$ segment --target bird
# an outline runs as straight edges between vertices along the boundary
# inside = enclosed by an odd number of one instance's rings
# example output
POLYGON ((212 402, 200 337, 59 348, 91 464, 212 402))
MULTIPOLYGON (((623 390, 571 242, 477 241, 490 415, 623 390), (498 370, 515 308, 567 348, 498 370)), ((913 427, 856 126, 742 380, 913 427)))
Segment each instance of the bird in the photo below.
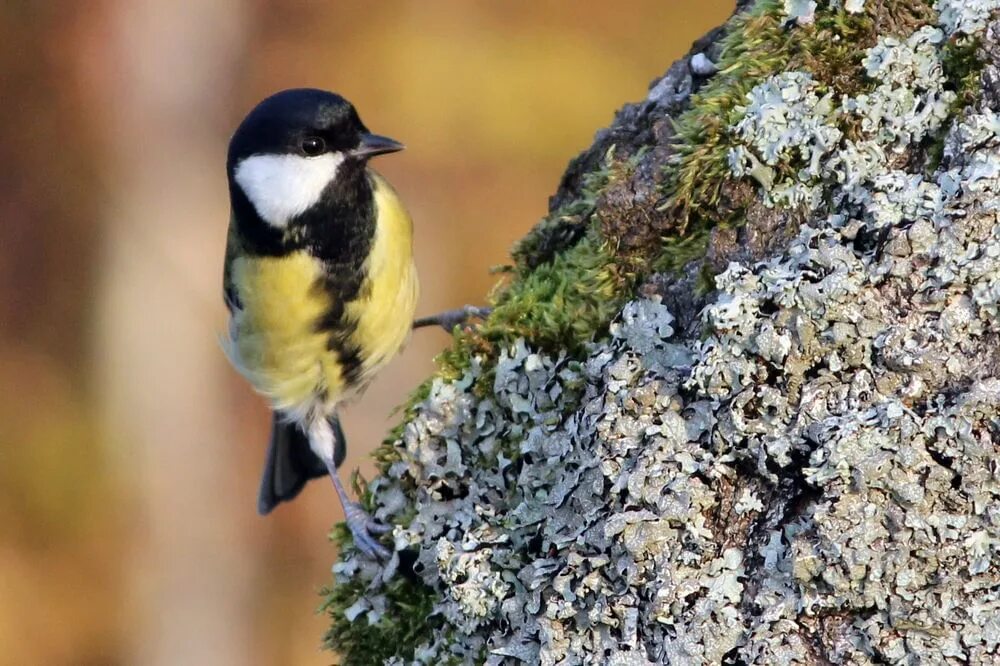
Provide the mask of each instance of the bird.
MULTIPOLYGON (((381 369, 401 350, 411 333, 419 289, 413 254, 413 222, 398 194, 368 163, 374 157, 403 150, 403 144, 368 130, 353 105, 338 94, 312 87, 283 90, 264 99, 247 114, 230 138, 226 164, 231 207, 223 275, 223 295, 230 323, 222 344, 231 363, 269 403, 273 413, 269 445, 258 497, 258 512, 263 515, 297 496, 308 480, 329 475, 344 511, 346 521, 358 550, 376 559, 391 555, 378 538, 392 528, 373 519, 345 490, 337 472, 345 457, 346 444, 337 409, 361 393, 381 369)), ((421 321, 452 326, 457 320, 454 312, 421 321)))

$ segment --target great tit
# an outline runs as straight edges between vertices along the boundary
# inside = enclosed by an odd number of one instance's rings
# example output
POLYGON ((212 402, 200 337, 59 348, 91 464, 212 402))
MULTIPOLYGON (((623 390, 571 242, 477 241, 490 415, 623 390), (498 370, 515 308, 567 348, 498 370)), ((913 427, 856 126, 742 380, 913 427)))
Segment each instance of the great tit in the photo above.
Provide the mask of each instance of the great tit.
POLYGON ((369 132, 353 106, 341 96, 315 88, 282 91, 260 102, 242 121, 229 143, 227 166, 231 211, 224 270, 224 299, 230 313, 227 354, 238 371, 269 401, 273 411, 272 433, 258 500, 258 512, 266 515, 279 503, 294 498, 310 478, 330 475, 357 547, 370 556, 390 555, 376 538, 391 528, 373 521, 357 503, 350 500, 336 472, 345 457, 345 440, 338 420, 337 407, 360 392, 405 343, 410 333, 419 289, 413 258, 411 218, 393 188, 367 165, 372 157, 401 150, 403 146, 392 139, 369 132))

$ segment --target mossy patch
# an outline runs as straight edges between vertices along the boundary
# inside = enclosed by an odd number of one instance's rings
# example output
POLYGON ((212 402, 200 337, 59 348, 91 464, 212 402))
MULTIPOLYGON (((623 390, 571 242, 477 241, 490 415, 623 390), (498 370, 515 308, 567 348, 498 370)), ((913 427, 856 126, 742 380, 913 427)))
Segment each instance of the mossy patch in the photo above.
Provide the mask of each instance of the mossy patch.
POLYGON ((879 28, 904 31, 934 17, 929 7, 900 1, 878 3, 868 14, 850 14, 841 9, 820 9, 812 26, 788 27, 781 0, 762 0, 749 12, 733 18, 723 39, 718 73, 691 100, 690 108, 676 122, 675 154, 667 168, 664 207, 672 218, 671 231, 660 244, 621 254, 615 229, 624 222, 594 214, 606 193, 628 184, 642 153, 620 160, 609 150, 600 168, 584 177, 581 196, 546 217, 511 251, 516 263, 510 281, 497 292, 494 313, 475 331, 456 332, 455 344, 438 358, 442 376, 454 378, 463 372, 473 354, 491 355, 496 346, 522 337, 540 349, 578 354, 586 342, 599 337, 644 273, 677 269, 704 255, 709 230, 716 225, 741 225, 743 209, 720 195, 734 182, 726 160, 733 141, 729 128, 738 121, 747 93, 764 78, 789 69, 808 70, 825 89, 837 94, 854 94, 869 84, 860 72, 864 50, 877 41, 879 28))
POLYGON ((540 348, 552 351, 562 350, 574 355, 582 351, 584 344, 600 334, 620 308, 634 277, 624 273, 614 261, 598 231, 592 227, 576 245, 535 269, 519 275, 498 297, 492 314, 476 332, 479 337, 493 344, 509 343, 521 337, 540 348))
POLYGON ((740 118, 747 93, 766 78, 784 71, 806 71, 825 90, 837 96, 858 94, 871 86, 860 68, 865 50, 875 44, 879 36, 887 34, 907 35, 920 25, 933 22, 934 14, 928 4, 897 0, 875 3, 862 14, 852 14, 841 9, 819 8, 812 25, 789 27, 781 0, 764 0, 748 13, 733 19, 731 29, 723 41, 718 73, 692 100, 691 107, 676 120, 677 152, 667 167, 664 207, 676 217, 675 228, 680 235, 694 228, 708 228, 720 223, 739 223, 725 207, 720 207, 720 192, 732 179, 727 162, 728 151, 734 144, 729 130, 740 118))
MULTIPOLYGON (((331 618, 330 628, 324 637, 324 646, 339 654, 343 666, 378 664, 393 656, 412 656, 413 649, 429 637, 435 625, 431 617, 435 597, 435 592, 412 577, 398 575, 386 585, 382 591, 386 599, 385 612, 380 620, 373 624, 363 621, 350 622, 345 615, 346 610, 366 594, 367 588, 358 578, 324 588, 319 592, 325 599, 319 610, 331 618)), ((406 403, 400 409, 403 417, 376 449, 373 455, 381 474, 385 474, 393 463, 399 461, 399 454, 393 443, 401 437, 406 423, 413 415, 418 404, 428 397, 433 379, 427 379, 411 393, 406 403)), ((352 537, 344 522, 334 526, 328 538, 340 552, 353 546, 352 537)), ((369 511, 373 510, 371 494, 363 481, 355 477, 353 484, 363 506, 369 511)), ((399 519, 411 520, 412 516, 399 519)))
POLYGON ((942 49, 942 66, 950 87, 957 95, 953 105, 954 112, 977 103, 982 93, 981 76, 984 64, 980 56, 981 40, 980 36, 971 36, 959 35, 949 40, 942 49))
MULTIPOLYGON (((958 35, 951 38, 942 49, 942 66, 947 82, 948 89, 956 93, 951 109, 951 115, 955 116, 963 109, 977 104, 982 94, 981 76, 984 64, 980 56, 981 38, 977 36, 958 35)), ((950 126, 944 125, 925 146, 925 173, 933 173, 939 166, 943 156, 945 140, 950 126)))
POLYGON ((691 99, 691 107, 675 121, 675 154, 667 166, 664 190, 666 202, 662 207, 668 210, 674 218, 676 235, 684 235, 692 225, 709 224, 720 221, 717 211, 720 189, 730 177, 726 156, 731 145, 728 128, 739 120, 741 104, 749 91, 764 78, 786 68, 790 57, 791 43, 798 39, 795 31, 786 28, 781 1, 767 0, 758 3, 752 12, 733 18, 728 34, 723 39, 718 73, 691 99))
POLYGON ((530 271, 549 261, 560 252, 575 244, 586 232, 595 209, 597 199, 612 178, 614 159, 614 145, 605 155, 601 167, 583 176, 580 196, 558 208, 544 218, 520 240, 516 242, 510 252, 519 271, 530 271))

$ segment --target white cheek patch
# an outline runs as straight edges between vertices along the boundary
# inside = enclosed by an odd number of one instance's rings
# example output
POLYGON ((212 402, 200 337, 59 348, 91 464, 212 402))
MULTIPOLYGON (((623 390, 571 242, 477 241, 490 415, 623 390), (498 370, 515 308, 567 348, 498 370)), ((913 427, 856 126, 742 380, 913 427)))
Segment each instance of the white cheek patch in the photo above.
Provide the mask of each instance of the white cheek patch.
POLYGON ((284 228, 291 219, 301 214, 317 203, 328 184, 336 177, 338 169, 345 157, 340 153, 327 153, 313 158, 296 155, 261 154, 248 157, 239 162, 234 172, 234 178, 263 220, 274 227, 284 228))

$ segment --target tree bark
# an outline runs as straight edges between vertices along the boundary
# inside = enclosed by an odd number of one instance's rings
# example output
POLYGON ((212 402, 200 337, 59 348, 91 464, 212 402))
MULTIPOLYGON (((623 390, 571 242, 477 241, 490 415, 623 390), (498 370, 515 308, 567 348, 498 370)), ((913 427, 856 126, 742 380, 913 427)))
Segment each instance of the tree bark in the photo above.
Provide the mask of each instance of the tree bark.
POLYGON ((566 172, 545 219, 515 249, 513 274, 483 326, 458 333, 437 374, 415 394, 402 425, 378 452, 383 473, 371 482, 367 500, 378 518, 395 523, 395 555, 385 566, 363 559, 339 531, 344 547, 328 602, 333 625, 327 641, 348 663, 743 664, 997 663, 1000 659, 1000 325, 1000 237, 997 216, 1000 181, 1000 22, 989 22, 998 2, 745 2, 727 25, 709 34, 652 86, 646 101, 626 106, 566 172))

